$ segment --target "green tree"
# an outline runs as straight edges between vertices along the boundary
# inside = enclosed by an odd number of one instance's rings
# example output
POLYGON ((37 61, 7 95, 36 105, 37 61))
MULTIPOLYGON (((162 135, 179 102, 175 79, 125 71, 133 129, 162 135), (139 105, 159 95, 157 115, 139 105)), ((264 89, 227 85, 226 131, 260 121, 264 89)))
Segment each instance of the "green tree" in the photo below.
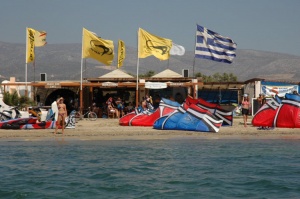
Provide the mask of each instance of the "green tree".
POLYGON ((195 74, 195 77, 201 77, 203 82, 235 82, 237 81, 237 77, 231 73, 227 74, 229 73, 223 73, 222 75, 219 73, 218 72, 214 74, 211 76, 207 76, 199 72, 195 74))
POLYGON ((149 71, 144 74, 139 74, 139 77, 145 77, 143 78, 147 77, 150 77, 156 74, 155 73, 155 72, 151 70, 149 71))
POLYGON ((233 75, 233 73, 230 73, 229 76, 229 80, 232 82, 236 82, 237 80, 237 76, 233 75))
POLYGON ((14 91, 11 95, 9 92, 5 92, 3 95, 3 102, 8 105, 11 106, 18 106, 20 108, 24 108, 28 106, 32 106, 37 104, 36 103, 28 97, 24 96, 19 97, 16 91, 14 91))

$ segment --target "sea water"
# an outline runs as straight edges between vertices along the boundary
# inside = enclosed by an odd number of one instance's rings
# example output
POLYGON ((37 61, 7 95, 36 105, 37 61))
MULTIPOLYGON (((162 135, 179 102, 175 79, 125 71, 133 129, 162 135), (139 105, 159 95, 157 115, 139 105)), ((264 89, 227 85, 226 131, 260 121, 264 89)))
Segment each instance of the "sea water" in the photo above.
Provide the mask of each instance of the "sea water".
POLYGON ((257 198, 300 198, 300 140, 203 140, 197 139, 133 141, 78 141, 65 138, 58 138, 52 140, 31 142, 27 141, 0 141, 0 198, 110 198, 257 198))

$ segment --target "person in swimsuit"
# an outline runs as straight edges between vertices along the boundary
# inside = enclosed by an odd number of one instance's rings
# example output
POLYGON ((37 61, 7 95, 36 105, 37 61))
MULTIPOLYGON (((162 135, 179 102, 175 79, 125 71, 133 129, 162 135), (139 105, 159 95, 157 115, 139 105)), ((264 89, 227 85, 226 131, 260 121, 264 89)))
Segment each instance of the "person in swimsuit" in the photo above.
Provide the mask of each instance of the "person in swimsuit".
POLYGON ((64 134, 65 122, 65 118, 67 117, 67 113, 66 106, 64 103, 64 99, 62 98, 63 97, 59 98, 57 102, 58 110, 58 118, 56 122, 56 127, 54 135, 55 134, 56 134, 58 130, 58 125, 62 126, 62 134, 64 134))
POLYGON ((117 113, 116 114, 117 118, 119 118, 119 114, 120 115, 118 110, 119 109, 115 108, 114 104, 113 99, 112 97, 108 97, 110 98, 106 101, 107 107, 109 110, 109 111, 117 113))
POLYGON ((247 127, 247 120, 249 112, 250 106, 249 98, 248 95, 245 94, 242 100, 242 112, 244 123, 244 127, 247 127))

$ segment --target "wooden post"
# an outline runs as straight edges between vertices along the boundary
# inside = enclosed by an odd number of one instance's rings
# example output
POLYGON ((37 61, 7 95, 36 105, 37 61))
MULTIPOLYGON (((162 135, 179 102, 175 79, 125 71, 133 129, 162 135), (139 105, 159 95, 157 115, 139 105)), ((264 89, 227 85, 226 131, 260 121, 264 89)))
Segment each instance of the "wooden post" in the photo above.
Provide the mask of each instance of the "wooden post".
POLYGON ((81 89, 80 92, 80 113, 83 114, 83 89, 81 89))

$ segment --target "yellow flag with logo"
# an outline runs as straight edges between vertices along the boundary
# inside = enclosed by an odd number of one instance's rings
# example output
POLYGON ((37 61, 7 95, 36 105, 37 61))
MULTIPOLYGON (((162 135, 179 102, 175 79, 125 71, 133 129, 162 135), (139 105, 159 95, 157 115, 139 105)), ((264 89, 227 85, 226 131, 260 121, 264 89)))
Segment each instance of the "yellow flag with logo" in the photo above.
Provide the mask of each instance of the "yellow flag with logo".
POLYGON ((35 45, 35 30, 31 28, 27 28, 26 33, 27 37, 26 46, 27 46, 26 53, 26 63, 29 63, 34 61, 35 57, 34 49, 35 45))
POLYGON ((172 46, 172 40, 156 36, 156 35, 151 34, 144 30, 140 28, 139 29, 138 37, 139 41, 139 52, 138 54, 139 58, 145 58, 152 55, 161 60, 165 60, 169 59, 170 55, 170 50, 172 46))
POLYGON ((35 37, 34 41, 35 43, 35 47, 41 47, 47 44, 46 39, 47 33, 44 31, 37 31, 36 29, 35 33, 35 37))
POLYGON ((118 67, 119 69, 122 65, 123 67, 123 62, 125 58, 126 55, 125 44, 122 40, 119 40, 118 45, 118 67))
POLYGON ((107 65, 111 65, 113 61, 114 55, 114 48, 113 41, 109 40, 105 40, 99 37, 94 33, 87 30, 88 29, 83 28, 83 34, 82 53, 82 58, 92 58, 97 60, 98 61, 107 65))

